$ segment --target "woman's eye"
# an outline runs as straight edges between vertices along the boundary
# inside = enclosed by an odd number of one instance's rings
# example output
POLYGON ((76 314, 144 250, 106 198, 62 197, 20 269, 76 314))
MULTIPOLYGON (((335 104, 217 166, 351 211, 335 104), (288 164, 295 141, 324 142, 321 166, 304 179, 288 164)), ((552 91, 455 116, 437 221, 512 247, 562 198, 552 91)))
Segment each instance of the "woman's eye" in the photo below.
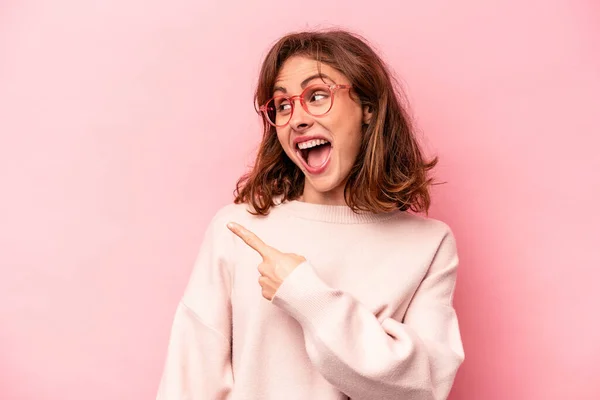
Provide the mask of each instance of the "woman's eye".
POLYGON ((285 102, 286 103, 282 103, 277 107, 277 111, 280 112, 284 112, 289 110, 290 108, 291 107, 289 103, 285 102))
POLYGON ((320 92, 316 92, 311 95, 310 100, 312 102, 321 101, 327 98, 328 97, 326 93, 320 92))

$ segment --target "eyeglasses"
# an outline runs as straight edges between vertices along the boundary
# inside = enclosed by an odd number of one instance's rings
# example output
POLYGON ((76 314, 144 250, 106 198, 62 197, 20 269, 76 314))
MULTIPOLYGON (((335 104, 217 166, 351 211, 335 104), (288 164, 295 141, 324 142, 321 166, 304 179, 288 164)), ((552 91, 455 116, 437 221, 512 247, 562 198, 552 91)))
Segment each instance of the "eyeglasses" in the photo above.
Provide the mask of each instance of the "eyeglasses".
POLYGON ((323 116, 331 110, 334 102, 334 93, 340 89, 350 89, 352 85, 328 84, 317 84, 306 87, 300 95, 290 96, 276 96, 271 99, 264 105, 259 108, 264 114, 269 123, 278 128, 286 126, 291 120, 294 110, 295 103, 294 99, 299 98, 301 105, 306 112, 311 115, 317 117, 323 116))

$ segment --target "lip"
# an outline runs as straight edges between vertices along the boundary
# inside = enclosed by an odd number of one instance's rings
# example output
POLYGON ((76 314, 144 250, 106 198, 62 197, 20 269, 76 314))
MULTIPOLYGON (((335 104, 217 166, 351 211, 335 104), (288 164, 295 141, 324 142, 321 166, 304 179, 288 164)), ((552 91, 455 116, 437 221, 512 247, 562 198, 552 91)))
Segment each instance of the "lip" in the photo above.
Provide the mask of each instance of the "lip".
POLYGON ((299 160, 302 164, 305 170, 312 175, 317 175, 323 173, 327 168, 330 162, 333 151, 332 140, 322 135, 301 135, 303 136, 296 137, 293 142, 295 153, 299 160), (327 141, 330 143, 331 149, 329 153, 325 162, 321 166, 317 167, 313 167, 309 166, 302 156, 301 152, 298 148, 297 145, 304 142, 317 139, 322 139, 327 141))

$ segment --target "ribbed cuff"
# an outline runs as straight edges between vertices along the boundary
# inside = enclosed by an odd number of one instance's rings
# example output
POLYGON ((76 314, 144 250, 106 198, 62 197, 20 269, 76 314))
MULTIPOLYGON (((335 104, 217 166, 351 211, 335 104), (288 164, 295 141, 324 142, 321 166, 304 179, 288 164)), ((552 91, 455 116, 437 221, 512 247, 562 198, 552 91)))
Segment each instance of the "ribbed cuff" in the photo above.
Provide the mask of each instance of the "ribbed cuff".
POLYGON ((341 291, 332 288, 322 281, 308 260, 297 266, 294 270, 284 281, 275 294, 272 300, 273 304, 284 310, 301 324, 309 322, 314 324, 324 312, 331 301, 343 295, 341 291))

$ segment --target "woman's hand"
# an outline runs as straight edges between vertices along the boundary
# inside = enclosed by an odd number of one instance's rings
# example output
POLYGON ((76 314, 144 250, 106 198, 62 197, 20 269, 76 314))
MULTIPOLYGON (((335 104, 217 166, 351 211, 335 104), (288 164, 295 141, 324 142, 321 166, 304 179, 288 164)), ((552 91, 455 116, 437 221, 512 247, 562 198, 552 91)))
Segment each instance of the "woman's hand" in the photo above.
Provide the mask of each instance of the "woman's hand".
POLYGON ((262 294, 267 300, 271 301, 279 287, 289 274, 299 265, 306 260, 303 256, 289 253, 283 253, 276 249, 264 243, 257 235, 238 224, 234 223, 230 223, 226 225, 231 231, 239 237, 249 246, 260 254, 263 259, 262 263, 258 265, 258 270, 261 275, 259 279, 259 283, 262 288, 262 294))

